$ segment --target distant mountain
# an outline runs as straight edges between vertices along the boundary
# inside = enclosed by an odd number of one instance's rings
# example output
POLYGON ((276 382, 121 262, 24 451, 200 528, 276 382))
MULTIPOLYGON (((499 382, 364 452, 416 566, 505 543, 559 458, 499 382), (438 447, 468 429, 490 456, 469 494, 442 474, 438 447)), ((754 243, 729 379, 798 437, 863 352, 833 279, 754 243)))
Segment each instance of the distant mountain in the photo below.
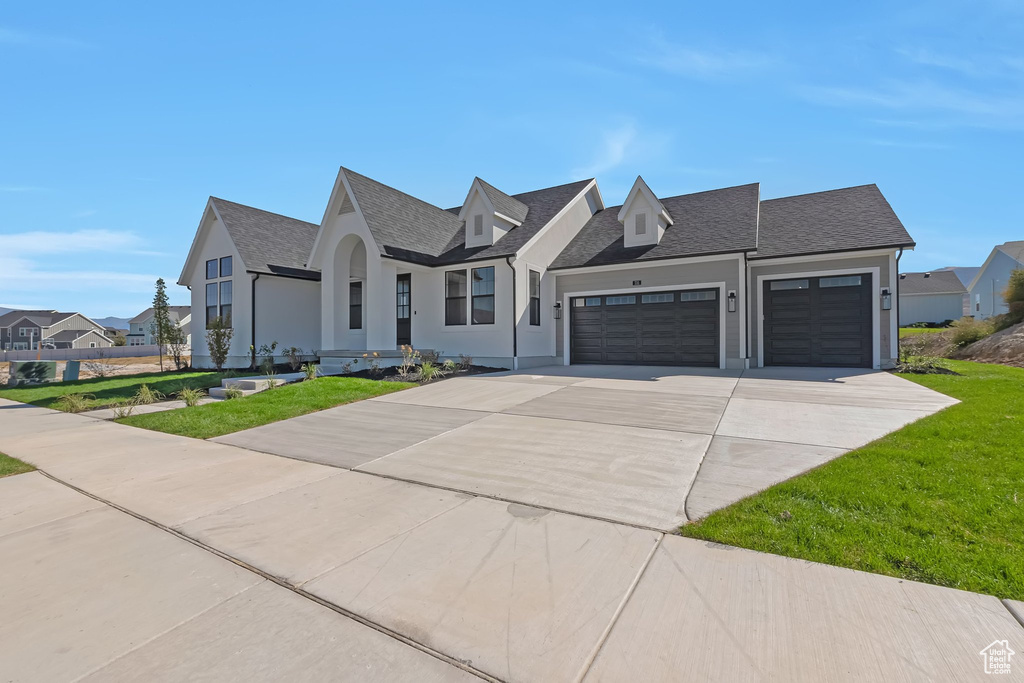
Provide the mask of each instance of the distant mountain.
POLYGON ((92 318, 93 321, 104 327, 109 327, 117 329, 129 329, 129 319, 114 317, 106 317, 104 318, 92 318))

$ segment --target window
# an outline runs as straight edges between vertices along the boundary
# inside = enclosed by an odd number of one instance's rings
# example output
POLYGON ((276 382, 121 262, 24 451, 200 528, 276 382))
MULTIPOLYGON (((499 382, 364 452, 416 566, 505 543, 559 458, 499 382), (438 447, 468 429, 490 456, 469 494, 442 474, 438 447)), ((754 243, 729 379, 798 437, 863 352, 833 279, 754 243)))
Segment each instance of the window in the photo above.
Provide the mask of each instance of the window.
POLYGON ((610 296, 606 298, 606 305, 627 305, 636 303, 636 299, 635 295, 629 295, 627 296, 610 296))
POLYGON ((640 301, 644 304, 657 303, 669 303, 674 302, 674 293, 659 293, 655 294, 643 294, 640 301))
POLYGON ((218 287, 217 283, 209 283, 206 287, 206 322, 207 328, 218 315, 218 287))
POLYGON ((777 280, 770 283, 770 289, 773 291, 807 289, 809 288, 809 280, 777 280))
POLYGON ((90 348, 96 348, 96 342, 90 342, 89 345, 90 348))
POLYGON ((477 268, 472 269, 473 284, 472 289, 472 324, 494 324, 494 266, 489 267, 477 268))
POLYGON ((855 275, 853 276, 829 277, 819 279, 819 288, 827 288, 853 286, 857 286, 861 285, 861 275, 855 275))
POLYGON ((28 327, 19 327, 19 336, 24 337, 32 337, 35 333, 34 328, 28 327))
POLYGON ((220 315, 226 327, 231 327, 232 323, 232 282, 230 280, 220 282, 220 315))
POLYGON ((466 325, 467 275, 465 270, 446 272, 445 299, 445 325, 466 325))
POLYGON ((232 275, 232 257, 230 256, 220 258, 220 277, 228 277, 232 275))
POLYGON ((478 214, 479 215, 474 215, 474 225, 473 232, 474 236, 483 236, 483 216, 478 214))
POLYGON ((218 276, 218 259, 212 259, 207 261, 206 262, 206 279, 216 279, 218 276))
POLYGON ((694 301, 715 300, 718 294, 714 291, 706 291, 680 292, 680 301, 694 301))
POLYGON ((540 272, 531 270, 529 272, 529 325, 538 326, 541 324, 540 319, 540 272))
POLYGON ((362 291, 363 289, 361 281, 351 281, 349 287, 349 329, 355 330, 359 330, 363 328, 362 315, 362 291))
POLYGON ((646 213, 639 213, 635 215, 635 235, 642 235, 646 234, 646 213))
POLYGON ((573 300, 573 307, 582 307, 601 306, 601 299, 598 297, 589 297, 587 298, 577 298, 573 300))

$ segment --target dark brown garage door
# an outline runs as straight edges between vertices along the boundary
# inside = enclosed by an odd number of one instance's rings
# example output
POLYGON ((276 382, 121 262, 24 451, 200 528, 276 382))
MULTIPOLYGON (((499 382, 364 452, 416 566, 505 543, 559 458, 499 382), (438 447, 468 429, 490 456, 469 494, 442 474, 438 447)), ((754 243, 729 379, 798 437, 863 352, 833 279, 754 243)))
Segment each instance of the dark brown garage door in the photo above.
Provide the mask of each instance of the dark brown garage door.
POLYGON ((574 364, 637 364, 644 365, 719 366, 719 311, 718 290, 706 290, 624 294, 588 297, 575 297, 570 300, 570 362, 574 364))
POLYGON ((863 274, 766 281, 764 285, 764 365, 848 367, 873 367, 872 332, 872 274, 863 274))

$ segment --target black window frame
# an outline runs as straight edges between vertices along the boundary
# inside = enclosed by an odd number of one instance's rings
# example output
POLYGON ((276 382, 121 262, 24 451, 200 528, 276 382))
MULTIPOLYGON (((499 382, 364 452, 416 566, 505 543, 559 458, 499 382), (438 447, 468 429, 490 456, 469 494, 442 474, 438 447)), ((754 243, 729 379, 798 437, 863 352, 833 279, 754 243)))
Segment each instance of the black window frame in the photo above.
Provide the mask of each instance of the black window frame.
POLYGON ((541 296, 540 298, 541 280, 541 272, 530 269, 528 273, 529 316, 529 324, 532 326, 540 326, 541 322, 540 310, 541 296))
POLYGON ((363 306, 362 302, 363 292, 363 282, 359 280, 349 282, 349 330, 363 330, 363 306))
POLYGON ((218 283, 219 287, 219 307, 220 317, 225 327, 232 327, 233 293, 233 280, 223 280, 218 283), (225 287, 226 289, 228 302, 225 304, 225 287))
POLYGON ((232 257, 229 256, 219 258, 219 277, 230 277, 233 273, 232 257))
POLYGON ((483 267, 472 268, 471 279, 472 286, 471 293, 471 324, 476 325, 494 324, 495 318, 495 266, 485 266, 483 267), (489 301, 490 308, 477 308, 478 301, 482 303, 489 301), (482 277, 478 281, 477 276, 478 271, 482 274, 489 274, 489 279, 482 277), (477 293, 478 283, 484 291, 477 293))
POLYGON ((206 292, 205 290, 206 302, 205 306, 206 312, 206 326, 209 327, 213 320, 218 317, 219 309, 219 283, 215 282, 206 283, 206 292), (213 302, 211 306, 211 287, 213 295, 213 302))
POLYGON ((216 279, 219 275, 219 259, 214 259, 206 260, 206 279, 209 280, 216 279), (213 268, 213 273, 211 276, 211 263, 213 268))
POLYGON ((468 279, 468 273, 466 269, 445 271, 445 326, 458 326, 467 324, 467 300, 469 284, 468 279), (461 282, 452 279, 461 276, 461 282), (457 293, 459 285, 461 285, 461 294, 457 293), (453 284, 456 288, 456 293, 452 293, 453 284))

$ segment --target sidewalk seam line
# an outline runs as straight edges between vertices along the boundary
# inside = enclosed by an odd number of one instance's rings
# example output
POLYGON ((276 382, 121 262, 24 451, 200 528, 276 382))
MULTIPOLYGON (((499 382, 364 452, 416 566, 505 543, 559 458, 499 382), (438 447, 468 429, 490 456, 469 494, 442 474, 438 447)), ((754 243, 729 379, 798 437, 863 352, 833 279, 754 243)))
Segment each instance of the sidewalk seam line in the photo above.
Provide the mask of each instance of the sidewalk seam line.
POLYGON ((492 683, 503 683, 502 681, 459 660, 434 649, 338 605, 333 604, 278 577, 233 556, 217 549, 181 532, 86 491, 66 482, 42 469, 37 469, 41 474, 86 496, 179 538, 238 566, 248 570, 259 576, 356 622, 368 627, 448 664, 492 683))
POLYGON ((588 674, 601 650, 607 641, 614 627, 643 577, 666 536, 662 533, 651 548, 646 559, 626 591, 620 603, 606 627, 599 637, 594 647, 583 664, 577 676, 573 679, 574 683, 581 683, 588 674))
POLYGON ((712 444, 717 436, 717 432, 734 396, 737 389, 743 374, 742 370, 727 398, 726 403, 711 433, 711 436, 686 491, 681 508, 683 516, 687 523, 691 521, 690 515, 687 509, 688 501, 693 487, 696 483, 700 472, 702 468, 712 444))
POLYGON ((1000 602, 1004 607, 1019 624, 1024 628, 1024 614, 1020 614, 1016 609, 1009 604, 1009 599, 1000 599, 1000 602))

